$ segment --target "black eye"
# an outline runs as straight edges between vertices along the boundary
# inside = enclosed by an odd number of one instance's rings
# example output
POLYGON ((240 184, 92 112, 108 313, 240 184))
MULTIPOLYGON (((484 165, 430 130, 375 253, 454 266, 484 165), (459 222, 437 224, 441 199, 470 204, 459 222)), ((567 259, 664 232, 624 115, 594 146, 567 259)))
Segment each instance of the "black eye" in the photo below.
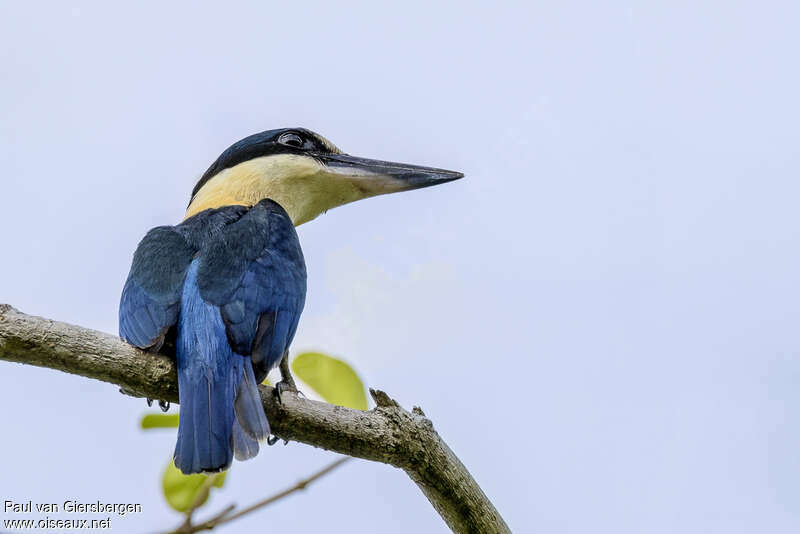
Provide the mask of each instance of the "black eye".
POLYGON ((288 132, 283 134, 279 137, 278 142, 285 145, 297 148, 301 148, 304 146, 304 142, 303 138, 299 134, 288 132))

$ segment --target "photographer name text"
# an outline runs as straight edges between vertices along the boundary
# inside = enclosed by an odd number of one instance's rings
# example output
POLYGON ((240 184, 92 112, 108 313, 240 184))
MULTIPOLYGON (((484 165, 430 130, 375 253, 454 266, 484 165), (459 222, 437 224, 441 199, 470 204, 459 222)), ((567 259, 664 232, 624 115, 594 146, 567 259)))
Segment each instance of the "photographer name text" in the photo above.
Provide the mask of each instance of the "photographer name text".
POLYGON ((41 514, 46 513, 50 514, 61 513, 94 514, 116 514, 122 516, 131 513, 142 513, 142 505, 137 503, 106 503, 99 501, 85 503, 75 500, 67 500, 62 503, 38 503, 30 500, 21 502, 10 500, 5 500, 3 506, 4 513, 25 514, 41 514))

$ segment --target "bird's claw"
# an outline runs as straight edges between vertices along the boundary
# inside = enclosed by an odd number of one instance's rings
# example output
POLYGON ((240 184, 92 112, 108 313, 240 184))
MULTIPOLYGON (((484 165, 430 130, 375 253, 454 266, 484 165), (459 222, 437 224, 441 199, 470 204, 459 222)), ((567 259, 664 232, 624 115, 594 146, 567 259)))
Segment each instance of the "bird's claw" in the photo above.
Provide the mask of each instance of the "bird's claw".
POLYGON ((279 403, 283 404, 282 397, 286 392, 290 392, 296 394, 301 394, 293 383, 291 383, 285 380, 282 380, 275 385, 275 394, 279 403))
MULTIPOLYGON (((158 404, 160 409, 162 412, 166 412, 169 410, 170 406, 170 402, 168 401, 162 400, 158 400, 158 404)), ((148 407, 152 407, 154 400, 154 399, 148 397, 147 399, 146 397, 146 402, 148 407)))
MULTIPOLYGON (((276 444, 281 438, 273 435, 269 437, 266 439, 267 445, 272 446, 276 444)), ((288 445, 288 440, 284 438, 284 445, 288 445)))

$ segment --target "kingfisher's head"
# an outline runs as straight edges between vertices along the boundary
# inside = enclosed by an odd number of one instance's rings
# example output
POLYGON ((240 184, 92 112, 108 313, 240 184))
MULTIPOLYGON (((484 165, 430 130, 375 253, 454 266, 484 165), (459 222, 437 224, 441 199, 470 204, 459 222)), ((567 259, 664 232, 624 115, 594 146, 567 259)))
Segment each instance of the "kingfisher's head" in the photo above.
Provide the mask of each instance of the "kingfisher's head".
POLYGON ((276 201, 286 210, 296 225, 309 221, 331 208, 372 196, 415 189, 447 182, 463 177, 462 173, 441 169, 355 157, 346 154, 320 135, 303 128, 287 128, 265 131, 242 139, 224 151, 202 176, 195 187, 186 214, 187 218, 206 209, 230 205, 254 205, 266 197, 276 201))

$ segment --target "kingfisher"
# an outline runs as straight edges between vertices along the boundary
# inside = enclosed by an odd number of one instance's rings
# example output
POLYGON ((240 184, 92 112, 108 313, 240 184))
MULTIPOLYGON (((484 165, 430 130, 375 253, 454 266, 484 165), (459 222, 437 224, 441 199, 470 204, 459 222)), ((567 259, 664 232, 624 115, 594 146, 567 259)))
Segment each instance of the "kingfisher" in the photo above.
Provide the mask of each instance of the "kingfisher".
POLYGON ((288 349, 294 337, 306 297, 306 266, 295 227, 311 220, 330 209, 365 198, 441 184, 464 177, 461 172, 350 156, 320 135, 304 128, 281 128, 254 134, 231 145, 213 162, 194 187, 183 221, 173 226, 159 226, 150 230, 138 245, 122 292, 119 310, 119 334, 122 339, 138 348, 174 356, 177 366, 180 413, 174 463, 185 474, 226 470, 235 458, 240 461, 255 457, 263 440, 270 442, 270 430, 257 387, 272 369, 279 366, 282 380, 274 388, 279 399, 288 391, 297 391, 288 366, 288 349))

